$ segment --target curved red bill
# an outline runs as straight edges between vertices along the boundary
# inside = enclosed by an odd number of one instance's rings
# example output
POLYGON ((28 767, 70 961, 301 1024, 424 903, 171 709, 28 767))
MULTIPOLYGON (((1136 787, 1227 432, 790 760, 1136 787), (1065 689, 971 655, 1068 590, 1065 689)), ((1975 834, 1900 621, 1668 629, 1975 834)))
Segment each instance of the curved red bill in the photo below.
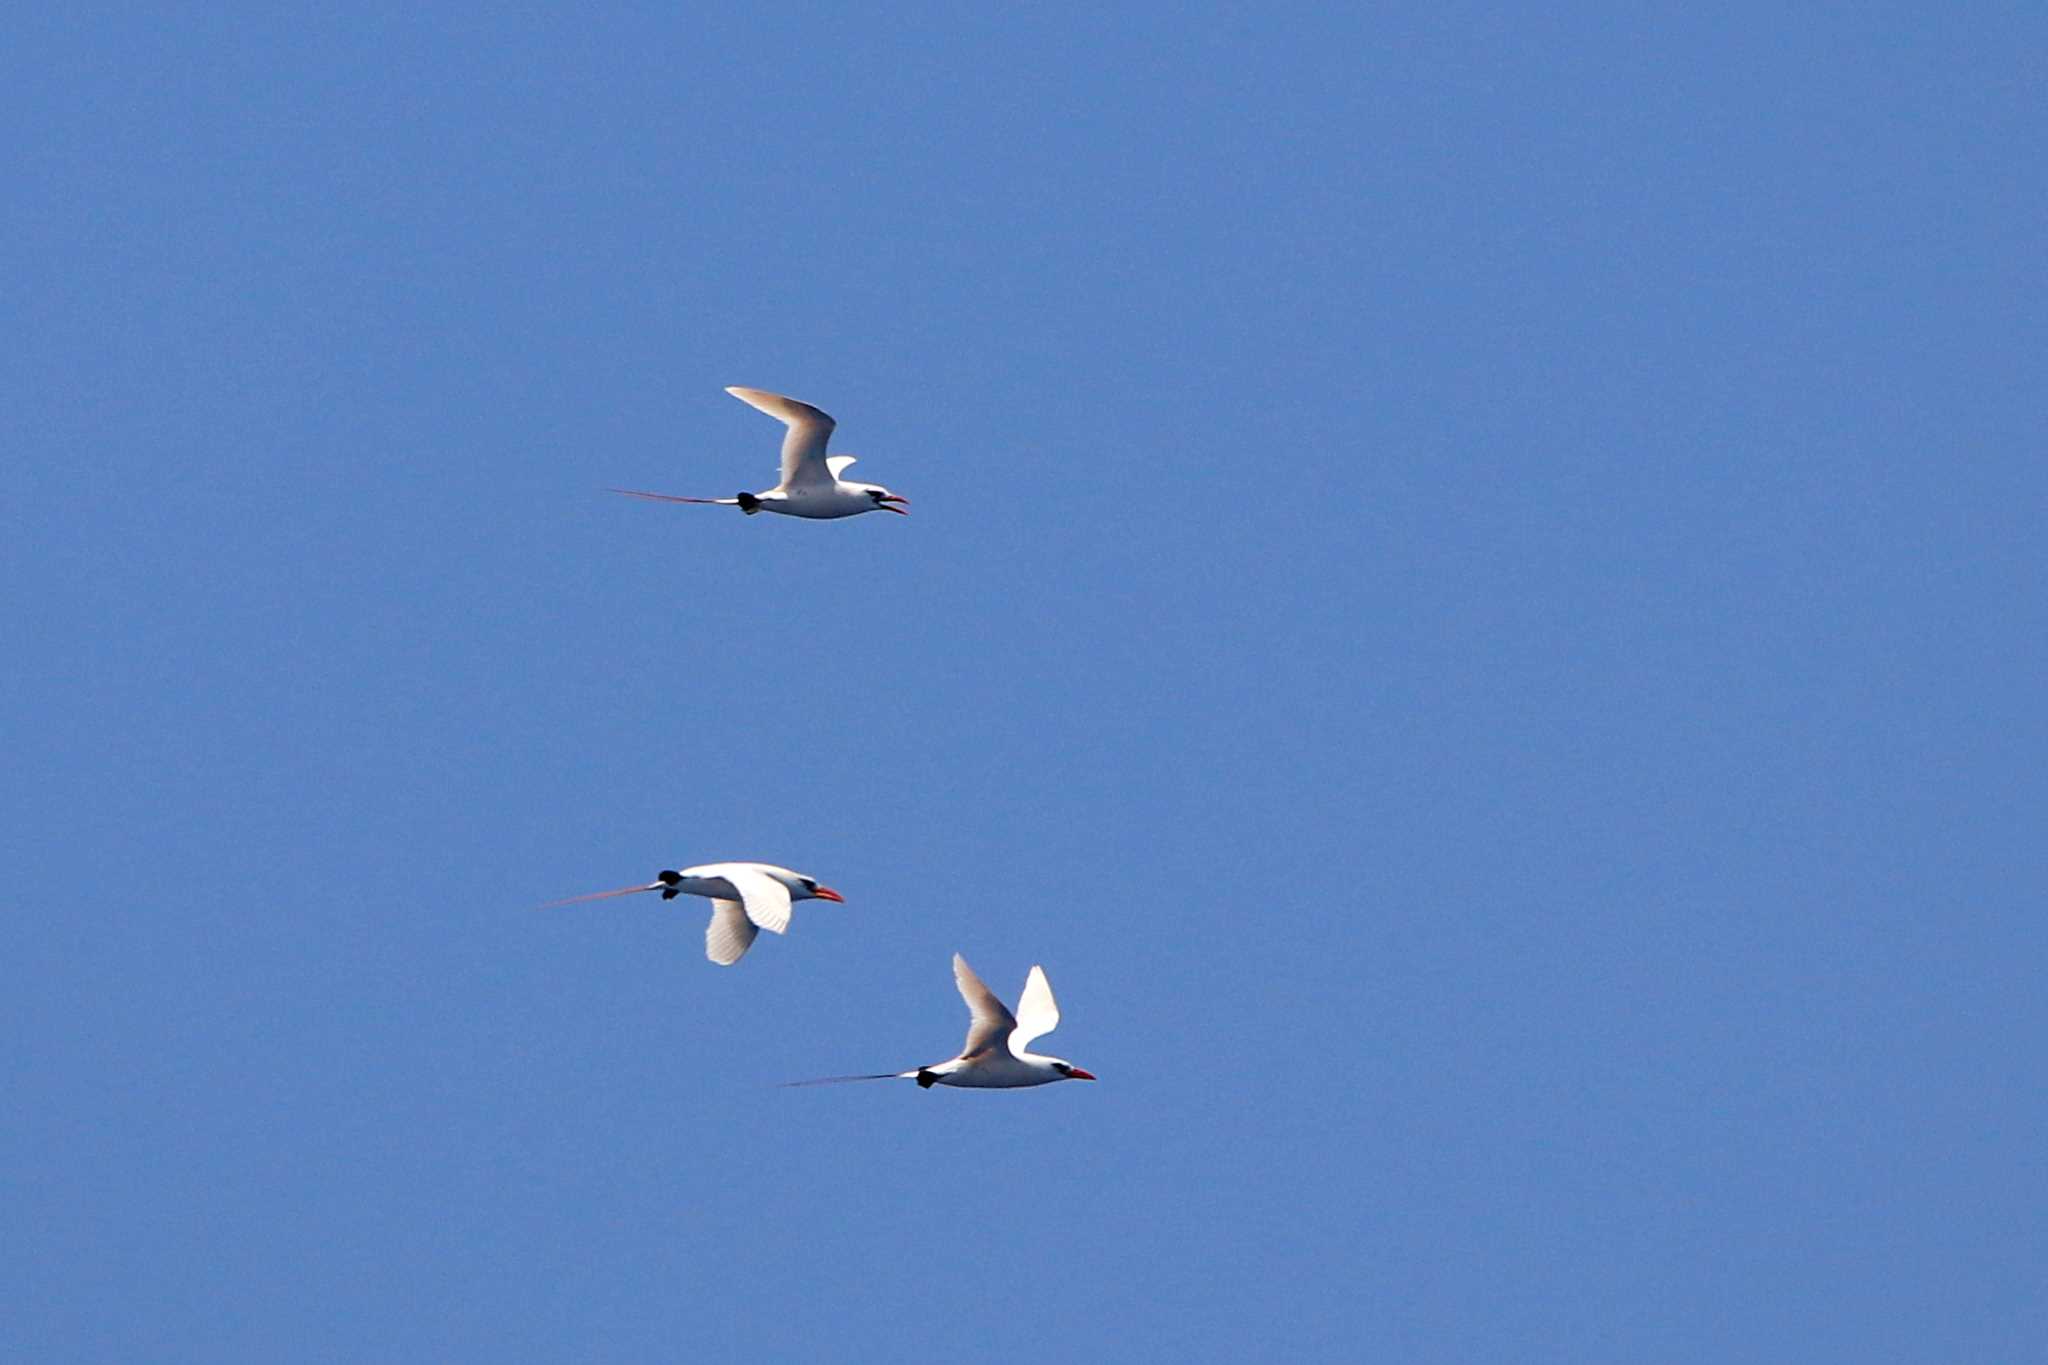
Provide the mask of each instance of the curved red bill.
POLYGON ((902 495, 888 494, 877 499, 877 504, 881 509, 905 515, 909 514, 907 506, 897 506, 891 504, 906 504, 910 501, 902 495))
POLYGON ((821 885, 815 888, 811 894, 815 898, 824 899, 844 904, 844 898, 842 894, 831 888, 821 885))
POLYGON ((1077 1067, 1071 1067, 1067 1073, 1068 1078, 1092 1081, 1097 1079, 1093 1074, 1077 1067))

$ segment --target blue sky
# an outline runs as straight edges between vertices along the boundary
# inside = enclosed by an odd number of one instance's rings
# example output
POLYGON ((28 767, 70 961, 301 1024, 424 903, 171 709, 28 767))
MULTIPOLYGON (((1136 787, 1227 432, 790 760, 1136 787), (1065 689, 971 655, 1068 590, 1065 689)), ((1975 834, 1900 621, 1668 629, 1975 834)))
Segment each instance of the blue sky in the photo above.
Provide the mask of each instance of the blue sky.
POLYGON ((2014 1359, 2042 1340, 2043 757, 2043 135, 2036 8, 1430 7, 1380 10, 637 7, 563 16, 404 7, 25 16, 8 43, 4 284, 7 865, 4 1354, 35 1360, 1255 1359, 1940 1361, 2014 1359), (960 950, 1006 998, 1043 962, 1066 1015, 1047 1045, 1102 1081, 998 1095, 774 1083, 943 1059, 965 1030, 946 964, 960 950), (610 498, 607 484, 717 495, 771 483, 778 428, 720 392, 738 382, 808 398, 916 514, 817 525, 610 498), (538 902, 724 857, 794 864, 845 891, 726 972, 703 961, 701 904, 639 898, 536 913, 538 902))

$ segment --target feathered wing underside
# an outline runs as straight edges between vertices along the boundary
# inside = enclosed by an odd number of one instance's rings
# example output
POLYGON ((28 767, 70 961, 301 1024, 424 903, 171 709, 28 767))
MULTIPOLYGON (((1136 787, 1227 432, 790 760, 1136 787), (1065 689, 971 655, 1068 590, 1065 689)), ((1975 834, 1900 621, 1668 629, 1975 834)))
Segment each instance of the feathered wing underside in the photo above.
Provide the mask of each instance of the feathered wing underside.
POLYGON ((779 935, 787 931, 791 916, 791 902, 789 890, 780 882, 762 871, 736 865, 724 865, 715 874, 732 886, 744 909, 746 918, 759 928, 779 935))
POLYGON ((970 1011, 971 1023, 961 1054, 962 1059, 974 1057, 992 1046, 999 1046, 1017 1025, 1017 1020, 971 969, 962 956, 956 953, 953 962, 956 984, 970 1011))
POLYGON ((1014 1054, 1022 1056, 1031 1041, 1054 1030, 1059 1022, 1059 1011, 1047 979, 1041 966, 1033 965, 1016 1011, 1016 1026, 1009 1038, 1009 1047, 1014 1054))
POLYGON ((706 955, 712 961, 720 965, 732 965, 742 958, 757 936, 758 930, 739 902, 727 899, 713 899, 713 912, 706 930, 706 955))
POLYGON ((829 438, 836 424, 828 414, 806 403, 762 390, 732 385, 727 392, 788 426, 781 452, 781 485, 786 488, 804 485, 829 484, 834 481, 834 472, 827 466, 825 452, 829 438))

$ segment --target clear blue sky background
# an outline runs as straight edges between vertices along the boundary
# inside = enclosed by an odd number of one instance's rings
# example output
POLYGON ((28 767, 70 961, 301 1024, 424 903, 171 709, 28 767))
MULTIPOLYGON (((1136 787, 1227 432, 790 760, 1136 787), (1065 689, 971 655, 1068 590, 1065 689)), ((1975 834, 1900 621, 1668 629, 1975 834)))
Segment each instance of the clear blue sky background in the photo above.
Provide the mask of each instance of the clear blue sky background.
POLYGON ((1391 10, 634 7, 565 16, 364 6, 111 18, 55 6, 13 19, 4 60, 5 843, 3 1355, 31 1361, 1075 1360, 1980 1361, 2022 1359, 2048 1337, 2043 1159, 2044 434, 2042 11, 2036 6, 1666 7, 1426 5, 1391 10), (774 1083, 945 1058, 965 1031, 946 964, 957 948, 1006 996, 1042 961, 1067 1015, 1048 1045, 1103 1080, 1001 1095, 774 1083), (720 495, 772 482, 778 427, 720 392, 736 382, 809 398, 916 514, 816 525, 608 497, 608 484, 720 495), (729 972, 703 960, 701 902, 535 903, 733 856, 788 862, 844 889, 729 972))

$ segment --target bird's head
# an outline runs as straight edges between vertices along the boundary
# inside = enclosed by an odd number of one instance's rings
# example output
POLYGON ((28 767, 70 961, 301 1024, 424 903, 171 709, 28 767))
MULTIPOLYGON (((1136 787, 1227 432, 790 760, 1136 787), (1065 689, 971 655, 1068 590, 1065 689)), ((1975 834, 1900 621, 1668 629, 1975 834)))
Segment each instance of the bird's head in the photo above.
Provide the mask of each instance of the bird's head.
POLYGON ((792 899, 823 899, 844 904, 844 896, 837 891, 821 884, 811 877, 798 877, 798 887, 793 889, 792 899))
POLYGON ((884 510, 908 516, 907 507, 900 504, 907 504, 908 499, 881 486, 869 485, 865 489, 876 510, 884 510))
POLYGON ((1093 1081, 1097 1079, 1093 1074, 1062 1060, 1055 1059, 1051 1062, 1051 1066, 1062 1079, 1093 1081))

